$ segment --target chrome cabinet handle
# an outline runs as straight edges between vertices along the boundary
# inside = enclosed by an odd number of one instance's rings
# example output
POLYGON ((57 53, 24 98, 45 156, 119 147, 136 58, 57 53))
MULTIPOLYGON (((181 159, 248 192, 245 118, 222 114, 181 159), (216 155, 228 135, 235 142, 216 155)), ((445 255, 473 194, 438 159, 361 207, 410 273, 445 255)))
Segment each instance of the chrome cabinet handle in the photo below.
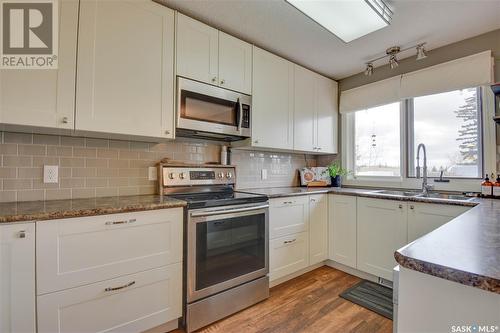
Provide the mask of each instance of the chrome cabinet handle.
POLYGON ((243 114, 243 110, 241 100, 239 97, 237 100, 237 102, 239 106, 239 116, 237 128, 237 131, 241 133, 242 121, 243 114))
POLYGON ((116 287, 108 287, 103 291, 107 292, 120 290, 131 286, 135 284, 136 282, 134 281, 132 281, 124 285, 116 287))
POLYGON ((220 215, 238 213, 252 211, 256 210, 265 209, 269 207, 269 206, 270 205, 267 204, 263 205, 247 207, 246 207, 234 209, 224 209, 209 211, 192 212, 190 215, 192 217, 207 217, 209 216, 220 215))
POLYGON ((20 231, 19 230, 18 237, 22 239, 26 238, 26 231, 24 230, 20 231))
POLYGON ((68 117, 63 117, 62 120, 63 125, 64 124, 68 124, 69 122, 69 121, 68 117))
POLYGON ((403 207, 402 203, 401 205, 400 203, 399 208, 402 209, 403 207))
POLYGON ((292 201, 284 201, 283 204, 291 204, 294 202, 292 201))
POLYGON ((289 244, 292 243, 296 241, 296 239, 294 239, 292 240, 282 242, 285 244, 289 244))
POLYGON ((213 83, 217 82, 217 77, 213 77, 212 80, 212 82, 215 82, 213 83))
POLYGON ((310 201, 312 202, 316 202, 316 199, 311 198, 310 201))
POLYGON ((259 140, 255 140, 254 143, 257 144, 259 143, 259 140))
POLYGON ((113 221, 111 221, 105 222, 105 225, 116 225, 132 223, 136 222, 136 219, 131 219, 129 220, 113 221))
POLYGON ((411 204, 410 209, 412 209, 413 211, 414 207, 413 204, 412 206, 411 204))
POLYGON ((168 131, 167 129, 165 132, 166 135, 169 135, 170 133, 169 129, 168 131))
POLYGON ((223 78, 220 82, 221 85, 225 84, 225 80, 223 78))

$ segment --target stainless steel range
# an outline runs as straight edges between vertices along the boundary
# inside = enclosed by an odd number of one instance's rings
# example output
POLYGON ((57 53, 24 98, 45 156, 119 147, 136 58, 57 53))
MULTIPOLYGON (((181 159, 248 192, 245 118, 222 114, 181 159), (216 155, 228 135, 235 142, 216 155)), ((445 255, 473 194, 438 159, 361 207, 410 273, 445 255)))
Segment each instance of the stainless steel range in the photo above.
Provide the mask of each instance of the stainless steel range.
POLYGON ((263 300, 269 296, 268 221, 268 196, 239 192, 234 190, 236 179, 236 169, 232 166, 191 166, 162 164, 160 168, 160 190, 162 194, 172 196, 187 202, 184 233, 184 322, 187 332, 191 332, 263 300))

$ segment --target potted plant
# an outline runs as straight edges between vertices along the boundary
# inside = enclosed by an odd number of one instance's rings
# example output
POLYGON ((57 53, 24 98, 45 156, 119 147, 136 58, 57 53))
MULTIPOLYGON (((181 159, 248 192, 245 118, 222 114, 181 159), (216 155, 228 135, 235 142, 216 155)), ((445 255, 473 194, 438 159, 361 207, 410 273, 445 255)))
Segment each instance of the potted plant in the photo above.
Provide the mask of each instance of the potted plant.
POLYGON ((334 187, 341 187, 342 179, 342 177, 348 175, 349 171, 346 169, 341 167, 339 163, 335 162, 332 162, 327 168, 326 172, 328 173, 331 178, 331 186, 334 187))

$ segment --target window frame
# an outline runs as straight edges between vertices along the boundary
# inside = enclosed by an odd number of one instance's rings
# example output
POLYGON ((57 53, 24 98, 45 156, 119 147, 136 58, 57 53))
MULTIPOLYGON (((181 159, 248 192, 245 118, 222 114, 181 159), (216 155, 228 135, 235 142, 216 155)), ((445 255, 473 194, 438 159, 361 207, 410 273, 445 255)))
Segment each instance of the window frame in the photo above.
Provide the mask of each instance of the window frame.
MULTIPOLYGON (((346 186, 379 187, 407 189, 420 189, 423 181, 414 177, 409 177, 409 165, 408 161, 411 151, 408 147, 410 142, 408 127, 409 116, 407 111, 409 107, 409 99, 400 100, 400 128, 401 138, 400 143, 401 173, 401 177, 375 176, 356 176, 352 173, 345 177, 343 182, 346 186)), ((481 177, 486 171, 492 172, 496 169, 496 154, 497 148, 495 132, 495 124, 493 121, 487 122, 494 114, 494 103, 487 102, 492 95, 491 91, 483 87, 477 87, 479 90, 478 98, 480 105, 480 154, 481 168, 482 172, 481 177)), ((350 170, 354 170, 355 135, 354 112, 350 113, 341 114, 341 161, 343 166, 350 170)), ((479 178, 445 177, 451 181, 444 183, 434 182, 435 177, 429 177, 431 185, 434 185, 435 190, 448 191, 479 191, 480 187, 480 183, 479 178)))

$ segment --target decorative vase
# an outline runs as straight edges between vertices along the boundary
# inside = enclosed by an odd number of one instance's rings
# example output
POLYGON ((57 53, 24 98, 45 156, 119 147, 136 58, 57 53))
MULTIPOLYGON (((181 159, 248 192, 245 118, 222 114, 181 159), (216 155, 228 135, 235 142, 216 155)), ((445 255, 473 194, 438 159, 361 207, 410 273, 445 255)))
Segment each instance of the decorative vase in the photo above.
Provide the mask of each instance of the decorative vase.
POLYGON ((341 187, 342 179, 340 175, 338 175, 334 177, 330 177, 331 179, 331 187, 341 187))

